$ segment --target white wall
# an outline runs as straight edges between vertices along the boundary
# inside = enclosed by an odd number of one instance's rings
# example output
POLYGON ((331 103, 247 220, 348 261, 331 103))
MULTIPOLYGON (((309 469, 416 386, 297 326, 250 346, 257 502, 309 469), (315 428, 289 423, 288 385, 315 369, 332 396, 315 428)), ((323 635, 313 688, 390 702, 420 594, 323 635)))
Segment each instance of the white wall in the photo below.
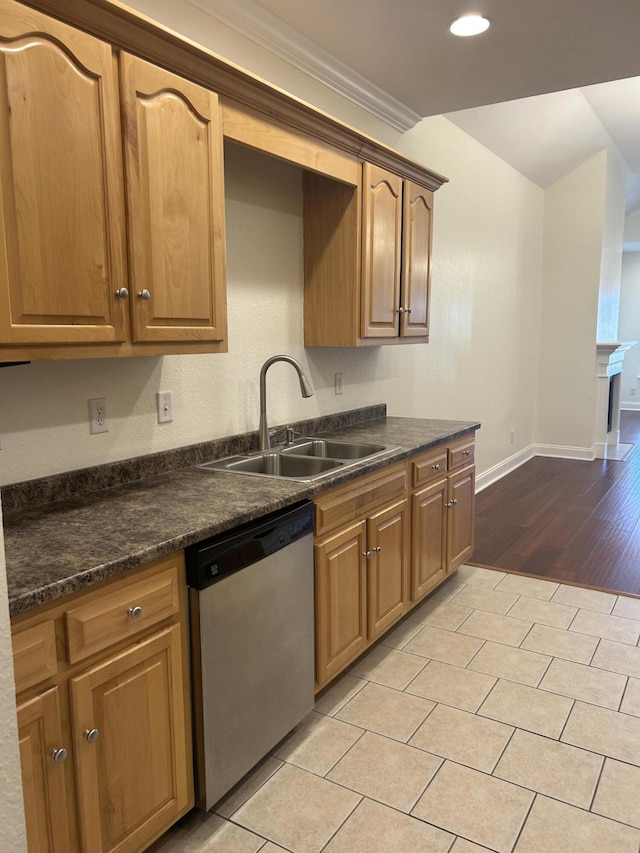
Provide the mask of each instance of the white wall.
POLYGON ((540 337, 539 404, 536 422, 536 438, 540 444, 591 449, 593 442, 596 389, 595 370, 595 351, 602 252, 607 172, 607 152, 602 151, 545 191, 541 332, 540 337))
POLYGON ((1 848, 8 853, 23 853, 26 849, 26 841, 18 745, 13 665, 8 607, 4 544, 2 525, 2 509, 0 504, 0 750, 2 757, 0 764, 0 823, 2 840, 1 848))
MULTIPOLYGON (((622 263, 622 277, 618 337, 620 341, 640 340, 640 252, 624 252, 622 263)), ((621 380, 621 407, 629 409, 640 409, 640 343, 627 351, 623 364, 623 368, 621 380)))
POLYGON ((597 342, 612 342, 618 340, 618 325, 620 298, 623 239, 625 224, 625 206, 626 178, 616 159, 607 153, 605 196, 604 201, 602 247, 597 328, 597 342))
POLYGON ((640 207, 626 216, 624 230, 624 243, 638 243, 640 247, 640 207))
POLYGON ((541 272, 543 191, 443 117, 427 118, 402 137, 400 150, 451 178, 435 195, 435 210, 431 343, 413 356, 425 391, 423 403, 414 400, 411 414, 440 417, 479 418, 484 426, 478 434, 479 470, 484 471, 530 445, 534 441, 533 426, 536 403, 536 373, 538 357, 540 276, 541 272))

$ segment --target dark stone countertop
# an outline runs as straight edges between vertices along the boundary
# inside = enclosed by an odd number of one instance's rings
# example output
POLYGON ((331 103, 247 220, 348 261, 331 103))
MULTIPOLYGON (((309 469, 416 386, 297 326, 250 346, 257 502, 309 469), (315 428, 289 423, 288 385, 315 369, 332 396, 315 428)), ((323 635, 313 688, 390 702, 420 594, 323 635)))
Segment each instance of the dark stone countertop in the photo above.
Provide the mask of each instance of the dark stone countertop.
POLYGON ((480 426, 475 422, 383 417, 324 432, 323 437, 397 445, 399 449, 379 458, 327 476, 310 483, 199 470, 192 466, 170 470, 131 482, 111 486, 31 507, 12 508, 3 518, 10 613, 15 615, 187 546, 342 483, 405 458, 409 455, 473 432, 480 426))

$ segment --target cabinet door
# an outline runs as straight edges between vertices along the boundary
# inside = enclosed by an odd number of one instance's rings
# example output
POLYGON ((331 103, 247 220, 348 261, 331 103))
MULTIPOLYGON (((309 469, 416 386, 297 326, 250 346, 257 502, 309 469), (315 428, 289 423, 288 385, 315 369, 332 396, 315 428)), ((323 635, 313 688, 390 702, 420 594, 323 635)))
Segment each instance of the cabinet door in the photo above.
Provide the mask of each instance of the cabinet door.
POLYGON ((445 505, 447 498, 447 479, 442 479, 412 495, 412 544, 411 601, 418 601, 445 578, 447 571, 447 512, 445 505))
POLYGON ((404 614, 408 600, 409 528, 408 501, 404 500, 367 518, 368 548, 369 556, 367 566, 368 580, 367 591, 368 637, 369 641, 376 639, 404 614))
POLYGON ((21 704, 17 710, 20 754, 28 849, 32 853, 50 851, 68 852, 70 848, 64 774, 64 765, 55 761, 53 751, 65 747, 62 740, 58 688, 54 687, 42 694, 21 704))
POLYGON ((179 818, 189 805, 191 765, 187 740, 180 626, 174 625, 70 680, 77 778, 79 819, 84 850, 98 853, 141 850, 179 818), (95 741, 89 742, 83 733, 98 730, 95 741))
POLYGON ((430 265, 432 230, 433 193, 406 180, 404 186, 402 298, 402 308, 400 330, 401 336, 427 336, 429 331, 430 265))
POLYGON ((451 572, 468 559, 472 555, 474 547, 475 513, 475 468, 469 468, 449 477, 448 501, 450 505, 448 512, 448 571, 451 572))
POLYGON ((397 176, 366 162, 363 167, 363 250, 361 302, 362 336, 366 338, 379 337, 397 337, 399 329, 402 217, 402 180, 397 176))
POLYGON ((9 0, 0 0, 0 342, 6 344, 49 344, 114 343, 126 339, 127 304, 115 292, 125 285, 124 210, 117 82, 111 47, 92 37, 9 0))
POLYGON ((366 607, 366 521, 352 525, 315 546, 316 614, 316 636, 317 680, 320 685, 326 683, 362 652, 367 644, 366 607))
POLYGON ((222 128, 217 94, 137 58, 122 53, 121 68, 125 163, 126 167, 131 290, 134 341, 162 342, 219 341, 226 337, 222 128))

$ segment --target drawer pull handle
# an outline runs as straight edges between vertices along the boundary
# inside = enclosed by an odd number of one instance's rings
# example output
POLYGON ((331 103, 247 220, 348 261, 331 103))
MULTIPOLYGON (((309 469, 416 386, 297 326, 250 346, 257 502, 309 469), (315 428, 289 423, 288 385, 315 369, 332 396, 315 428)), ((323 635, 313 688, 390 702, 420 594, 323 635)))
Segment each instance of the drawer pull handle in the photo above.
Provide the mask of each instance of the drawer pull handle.
POLYGON ((128 609, 128 613, 131 619, 134 620, 141 618, 142 614, 142 606, 133 606, 128 609))
POLYGON ((465 449, 463 452, 463 455, 468 457, 469 456, 471 455, 471 451, 469 449, 465 449))
POLYGON ((432 465, 432 469, 436 471, 439 471, 440 469, 440 464, 438 463, 432 465))
POLYGON ((61 747, 52 749, 50 754, 54 762, 58 764, 62 763, 66 760, 68 753, 66 749, 61 747))
POLYGON ((94 743, 98 740, 100 733, 97 728, 93 728, 89 729, 85 729, 83 736, 88 743, 94 743))

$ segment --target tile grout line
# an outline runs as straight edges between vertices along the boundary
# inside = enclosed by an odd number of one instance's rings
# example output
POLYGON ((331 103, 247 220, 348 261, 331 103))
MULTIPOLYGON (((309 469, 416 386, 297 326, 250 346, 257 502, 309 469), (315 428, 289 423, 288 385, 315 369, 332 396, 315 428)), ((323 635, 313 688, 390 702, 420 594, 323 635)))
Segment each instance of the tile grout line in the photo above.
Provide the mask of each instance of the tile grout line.
POLYGON ((540 796, 538 792, 533 792, 534 794, 531 803, 523 820, 522 824, 511 849, 511 853, 516 850, 525 827, 538 796, 540 796))
POLYGON ((593 814, 595 814, 592 810, 600 783, 604 770, 605 765, 607 760, 607 756, 602 756, 603 759, 593 792, 588 808, 588 811, 593 814))

